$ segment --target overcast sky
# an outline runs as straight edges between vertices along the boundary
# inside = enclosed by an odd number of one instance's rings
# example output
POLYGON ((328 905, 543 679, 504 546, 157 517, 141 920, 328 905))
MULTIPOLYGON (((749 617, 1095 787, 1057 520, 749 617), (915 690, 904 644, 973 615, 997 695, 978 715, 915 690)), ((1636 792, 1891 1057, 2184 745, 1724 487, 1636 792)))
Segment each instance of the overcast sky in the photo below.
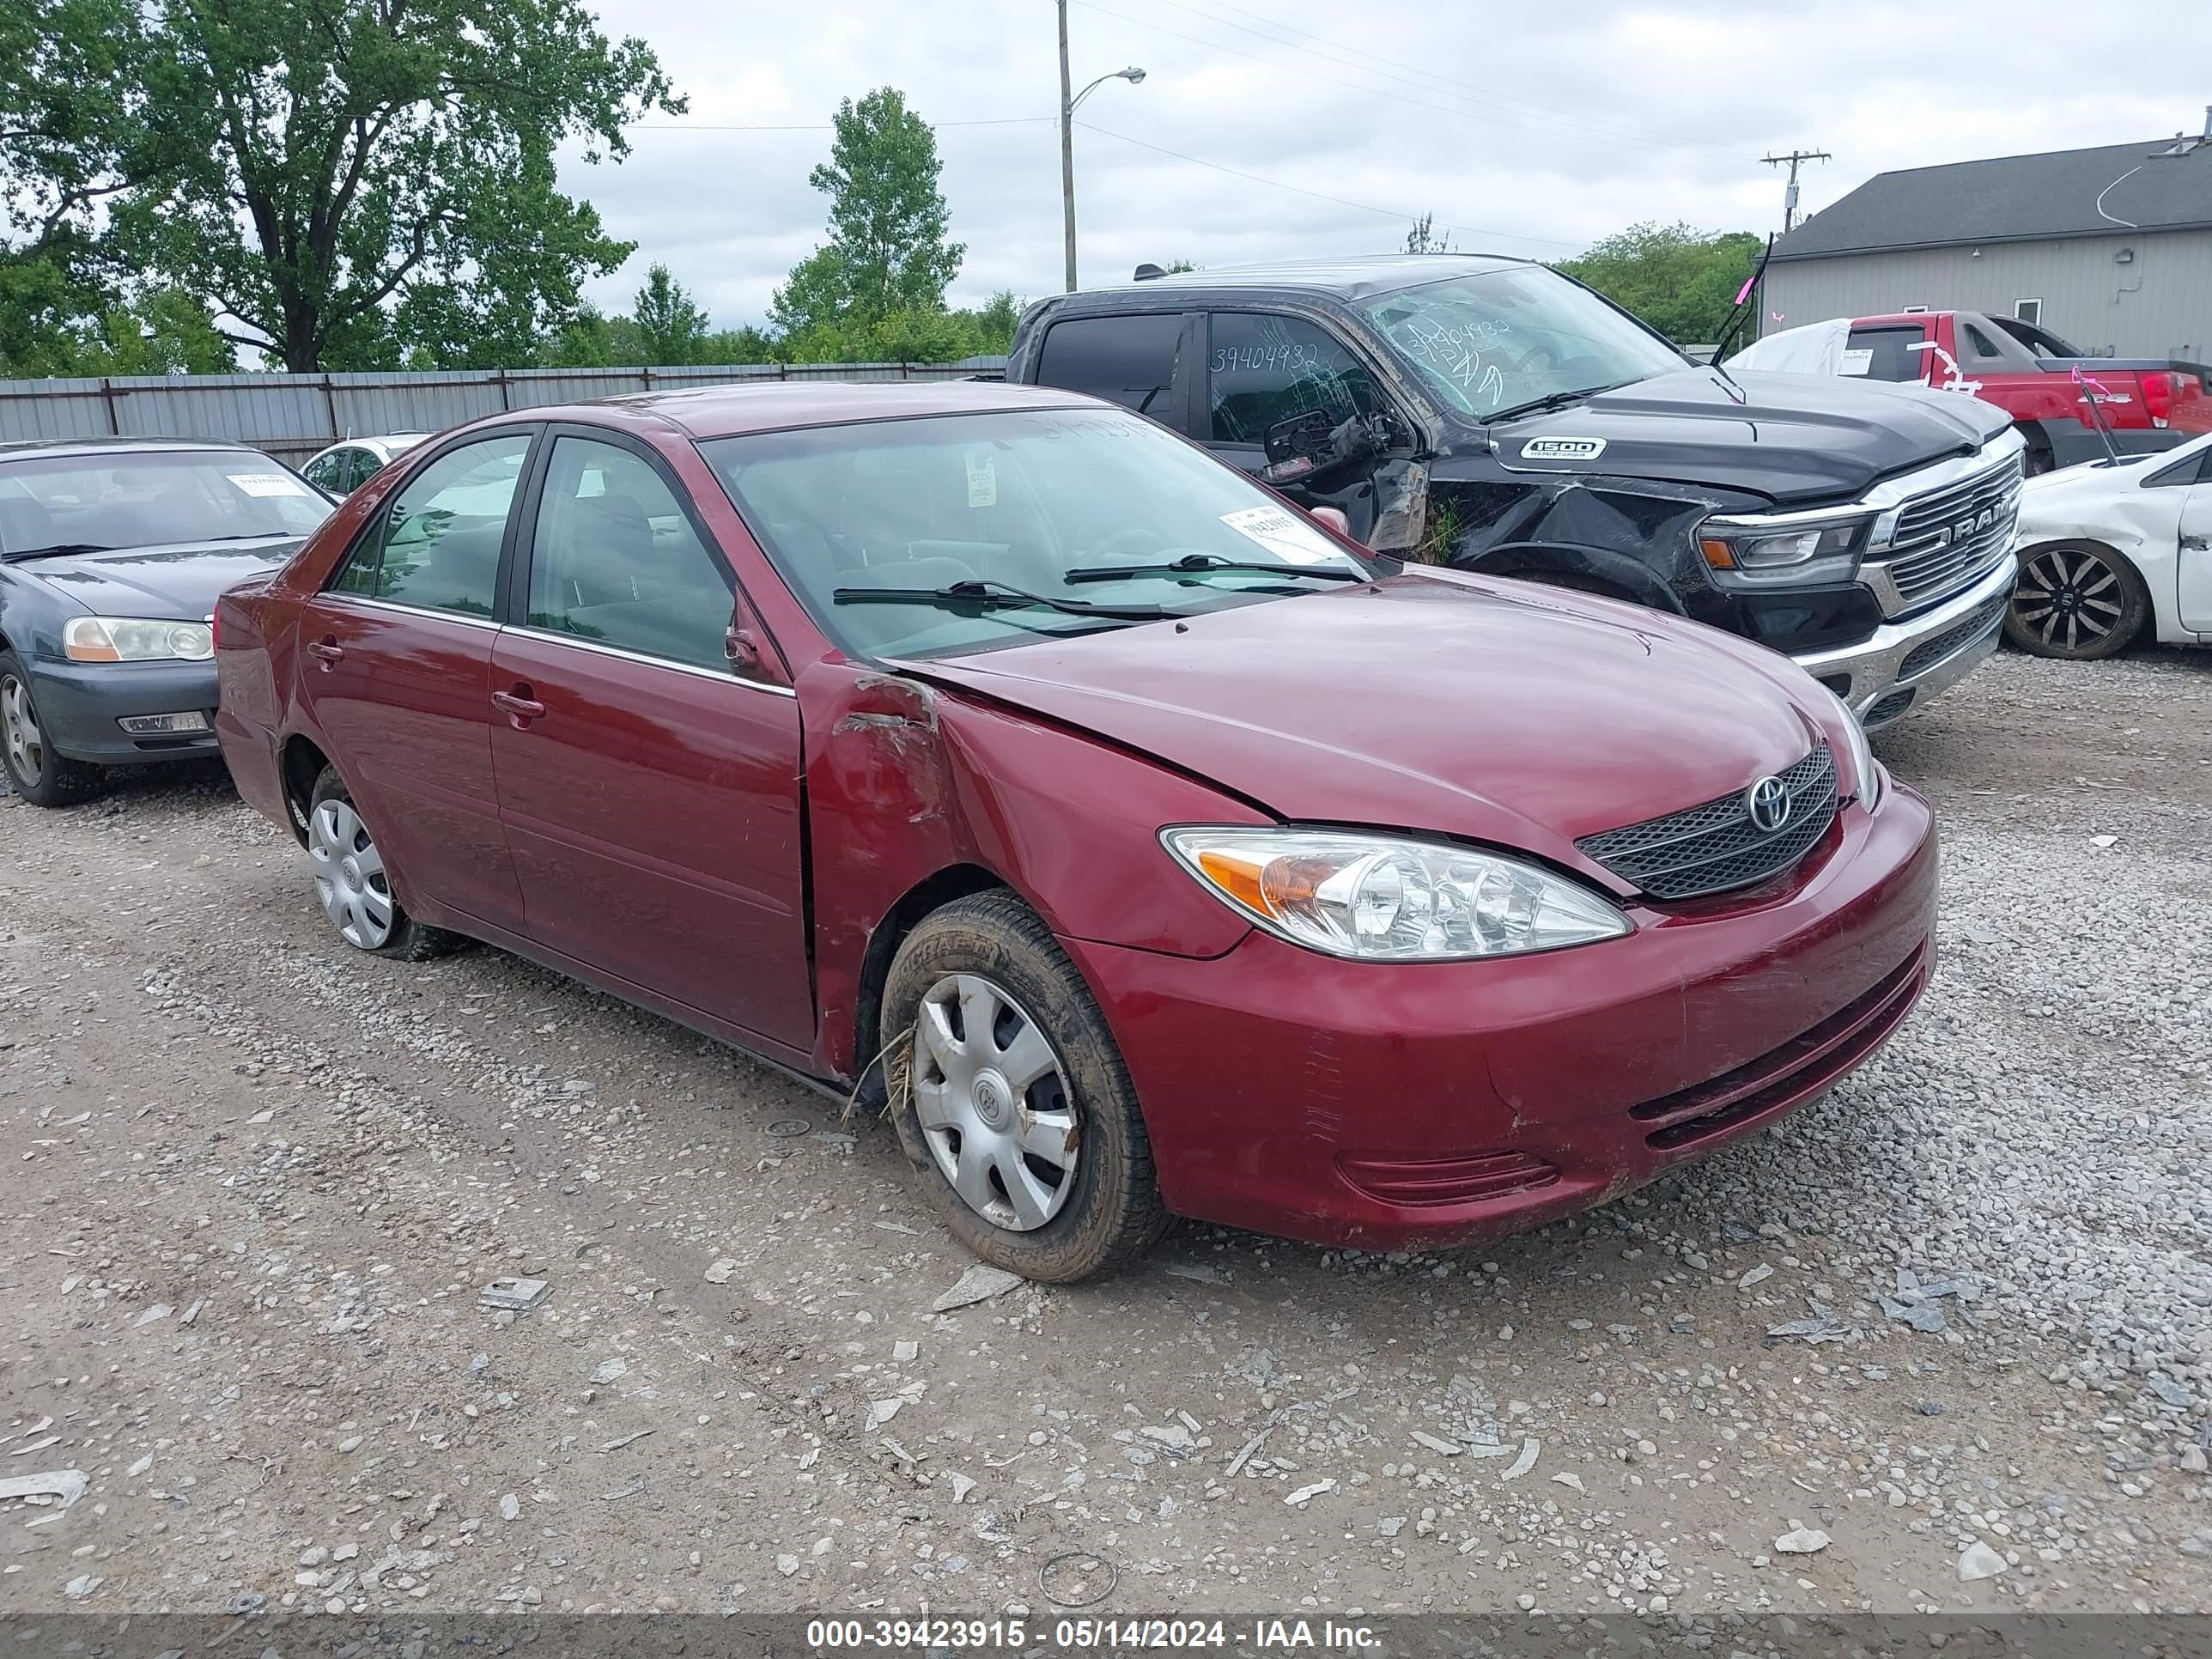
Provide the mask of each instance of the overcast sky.
MULTIPOLYGON (((1803 208, 1815 210, 1880 171, 1980 157, 2135 141, 2202 127, 2212 87, 2212 6, 2204 0, 1953 0, 1897 7, 1808 2, 1498 4, 1491 0, 1394 0, 1371 6, 1280 0, 1070 0, 1074 84, 1133 64, 1148 71, 1142 85, 1108 81, 1077 114, 1076 164, 1082 280, 1122 281, 1139 261, 1188 258, 1204 265, 1397 248, 1413 215, 1431 211, 1461 247, 1557 258, 1639 219, 1762 232, 1780 227, 1784 179, 1759 157, 1798 148, 1833 153, 1802 172, 1803 208)), ((636 131, 626 163, 565 168, 566 188, 595 201, 611 233, 640 244, 628 266, 589 289, 604 309, 626 311, 648 262, 665 261, 724 327, 762 319, 774 287, 823 238, 827 199, 807 185, 838 100, 890 83, 937 129, 954 234, 968 249, 952 301, 972 305, 1001 287, 1030 299, 1062 286, 1053 0, 601 0, 605 27, 647 39, 691 101, 689 115, 636 131)))

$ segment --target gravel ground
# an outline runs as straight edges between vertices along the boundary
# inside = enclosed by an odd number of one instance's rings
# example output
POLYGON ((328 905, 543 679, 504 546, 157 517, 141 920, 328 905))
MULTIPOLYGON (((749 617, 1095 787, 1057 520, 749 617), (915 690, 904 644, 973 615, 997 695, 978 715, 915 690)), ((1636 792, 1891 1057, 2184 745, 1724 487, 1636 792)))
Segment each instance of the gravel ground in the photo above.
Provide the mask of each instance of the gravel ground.
POLYGON ((1895 772, 1938 800, 1946 836, 1942 968, 1923 1010, 1876 1062, 1779 1127, 1589 1217, 1449 1255, 1374 1259, 1186 1225, 1142 1269, 1096 1287, 1015 1290, 946 1312, 932 1308, 970 1264, 917 1202, 886 1131, 683 1030, 489 950, 417 969, 348 953, 309 902, 299 854, 205 769, 165 770, 62 814, 0 799, 0 1479, 76 1469, 87 1485, 73 1505, 0 1501, 0 1610, 794 1609, 963 1613, 1099 1603, 1117 1611, 2191 1609, 2212 1600, 2212 652, 2072 667, 2003 656, 1880 747, 1895 772), (479 1307, 480 1287, 514 1273, 548 1280, 548 1298, 520 1315, 479 1307))

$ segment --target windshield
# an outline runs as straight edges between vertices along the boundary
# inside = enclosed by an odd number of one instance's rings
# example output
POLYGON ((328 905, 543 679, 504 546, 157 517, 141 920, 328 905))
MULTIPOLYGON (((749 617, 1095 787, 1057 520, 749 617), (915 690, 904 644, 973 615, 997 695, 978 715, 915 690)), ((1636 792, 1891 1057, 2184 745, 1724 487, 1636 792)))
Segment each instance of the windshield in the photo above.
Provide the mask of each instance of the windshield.
POLYGON ((1540 400, 1608 388, 1684 368, 1687 361, 1665 343, 1586 289, 1545 268, 1517 267, 1438 282, 1362 301, 1356 307, 1413 368, 1427 388, 1450 408, 1486 421, 1540 400))
POLYGON ((1367 573, 1340 545, 1256 484, 1141 417, 1115 410, 1071 408, 896 420, 726 438, 700 446, 750 531, 828 635, 852 654, 870 657, 943 656, 1137 623, 1144 616, 1104 616, 1034 604, 1180 615, 1328 588, 1367 573))
POLYGON ((15 459, 0 465, 0 556, 13 558, 57 547, 107 550, 204 541, 307 536, 332 511, 330 502, 279 463, 246 451, 128 453, 15 459))

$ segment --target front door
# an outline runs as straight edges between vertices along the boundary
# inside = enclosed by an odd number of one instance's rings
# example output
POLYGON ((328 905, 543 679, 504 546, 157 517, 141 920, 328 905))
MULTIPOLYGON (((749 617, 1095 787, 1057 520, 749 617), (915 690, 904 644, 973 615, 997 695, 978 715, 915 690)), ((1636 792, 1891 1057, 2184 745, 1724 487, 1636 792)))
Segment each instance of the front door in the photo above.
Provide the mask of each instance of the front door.
POLYGON ((567 430, 552 437, 527 546, 523 617, 497 640, 491 689, 501 707, 492 739, 500 805, 523 891, 526 933, 554 951, 793 1050, 811 1049, 814 1008, 803 920, 799 709, 788 689, 733 673, 725 652, 734 605, 732 577, 683 500, 680 483, 648 453, 612 435, 567 430))
MULTIPOLYGON (((1218 312, 1207 317, 1202 437, 1214 453, 1257 477, 1268 465, 1264 443, 1268 428, 1281 422, 1319 410, 1333 426, 1353 417, 1388 414, 1388 404, 1368 368, 1346 343, 1318 323, 1303 318, 1267 313, 1218 312)), ((1395 454, 1371 458, 1275 488, 1304 507, 1334 507, 1345 514, 1355 539, 1374 546, 1377 520, 1407 487, 1404 457, 1395 454)))
POLYGON ((2179 611, 2183 627, 2212 636, 2212 449, 2207 449, 2197 482, 2189 487, 2179 526, 2179 611))
POLYGON ((299 637, 301 695, 387 861, 403 903, 451 909, 510 928, 520 921, 521 899, 492 789, 490 676, 502 551, 534 428, 516 428, 464 444, 435 458, 390 500, 361 535, 328 588, 302 610, 299 637))

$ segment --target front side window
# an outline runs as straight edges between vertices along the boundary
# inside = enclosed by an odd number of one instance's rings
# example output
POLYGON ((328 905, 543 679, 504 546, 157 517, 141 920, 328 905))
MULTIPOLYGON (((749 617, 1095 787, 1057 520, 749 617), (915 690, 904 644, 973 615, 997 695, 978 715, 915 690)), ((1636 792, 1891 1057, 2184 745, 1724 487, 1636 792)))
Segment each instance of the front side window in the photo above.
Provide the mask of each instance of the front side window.
POLYGON ((529 625, 615 647, 696 666, 726 667, 726 635, 732 615, 732 589, 721 564, 702 541, 672 490, 656 470, 634 452, 617 445, 573 436, 557 438, 549 460, 533 536, 529 590, 529 625))
POLYGON ((1359 302, 1356 307, 1440 402, 1465 416, 1487 422, 1553 399, 1607 390, 1688 367, 1688 360, 1641 325, 1571 280, 1542 267, 1517 266, 1422 284, 1359 302))
POLYGON ((313 459, 303 471, 303 477, 318 488, 334 494, 344 494, 349 487, 344 481, 344 463, 347 452, 339 451, 323 453, 313 459))
POLYGON ((1158 418, 1167 419, 1183 321, 1179 313, 1078 319, 1055 323, 1047 332, 1039 358, 1039 383, 1102 398, 1158 418))
POLYGON ((1332 425, 1376 412, 1381 402, 1369 372, 1341 342, 1325 329, 1305 319, 1261 313, 1224 312, 1209 319, 1208 357, 1210 434, 1218 443, 1261 444, 1270 426, 1317 410, 1328 415, 1332 425))
POLYGON ((517 430, 457 447, 430 463, 394 495, 373 530, 357 543, 334 585, 337 590, 428 609, 489 617, 495 610, 500 556, 508 518, 531 444, 532 434, 517 430))
POLYGON ((241 451, 91 453, 14 459, 0 470, 0 557, 12 561, 55 550, 104 551, 210 542, 306 537, 330 514, 331 504, 283 465, 260 454, 241 451))
POLYGON ((1925 331, 1919 325, 1851 330, 1847 340, 1850 352, 1867 351, 1865 374, 1868 378, 1899 383, 1919 381, 1925 378, 1925 353, 1911 349, 1923 342, 1925 331))
POLYGON ((1147 422, 1120 410, 1074 408, 950 416, 759 434, 707 441, 700 447, 751 532, 826 634, 853 654, 868 658, 952 655, 1327 590, 1365 578, 1366 568, 1304 518, 1232 468, 1147 422))

